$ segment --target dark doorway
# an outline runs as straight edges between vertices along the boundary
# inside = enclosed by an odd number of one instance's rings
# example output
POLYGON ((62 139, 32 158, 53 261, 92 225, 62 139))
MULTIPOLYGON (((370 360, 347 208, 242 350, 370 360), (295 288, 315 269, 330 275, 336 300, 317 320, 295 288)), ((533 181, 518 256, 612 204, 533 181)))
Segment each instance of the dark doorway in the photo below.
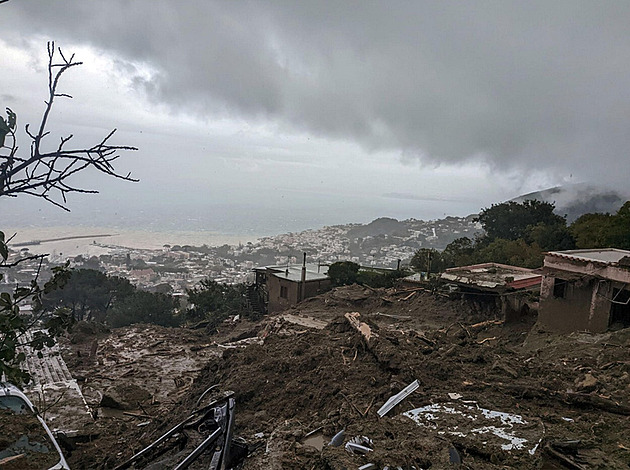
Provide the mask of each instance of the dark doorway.
POLYGON ((630 290, 624 289, 613 289, 613 294, 610 313, 610 326, 630 327, 630 290))

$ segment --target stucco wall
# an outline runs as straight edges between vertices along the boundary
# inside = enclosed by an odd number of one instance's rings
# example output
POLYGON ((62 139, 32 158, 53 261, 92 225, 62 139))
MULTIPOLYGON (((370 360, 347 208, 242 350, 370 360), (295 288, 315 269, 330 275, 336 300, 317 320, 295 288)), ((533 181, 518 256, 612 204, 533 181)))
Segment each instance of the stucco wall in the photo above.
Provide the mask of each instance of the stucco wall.
POLYGON ((307 298, 315 296, 330 289, 331 285, 331 281, 328 279, 323 279, 325 280, 312 281, 306 282, 305 294, 304 298, 307 298))
MULTIPOLYGON (((267 285, 269 296, 268 310, 270 313, 285 310, 299 302, 300 286, 299 282, 290 281, 277 276, 268 276, 267 285), (286 299, 280 297, 281 287, 286 285, 288 294, 286 299)), ((332 282, 328 279, 312 281, 306 281, 305 293, 304 298, 312 297, 324 292, 330 288, 332 282)))
POLYGON ((558 332, 582 331, 603 332, 608 329, 610 314, 610 303, 607 299, 612 293, 613 282, 608 281, 601 281, 592 277, 588 277, 580 279, 567 280, 564 298, 554 298, 554 286, 556 278, 563 279, 560 273, 547 273, 542 280, 541 291, 540 307, 538 319, 539 324, 542 328, 558 332))
POLYGON ((267 280, 267 286, 269 294, 269 298, 268 311, 271 313, 281 311, 288 308, 292 305, 298 304, 298 289, 299 283, 290 281, 276 276, 270 275, 267 280), (286 299, 281 297, 280 296, 282 285, 287 287, 288 294, 286 299))

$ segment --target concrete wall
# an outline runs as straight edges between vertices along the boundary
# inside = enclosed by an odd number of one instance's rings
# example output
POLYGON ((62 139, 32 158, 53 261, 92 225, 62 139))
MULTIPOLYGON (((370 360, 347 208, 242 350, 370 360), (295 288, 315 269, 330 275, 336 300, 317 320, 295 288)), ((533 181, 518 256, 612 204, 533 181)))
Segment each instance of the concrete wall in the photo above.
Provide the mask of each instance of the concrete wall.
POLYGON ((592 277, 585 277, 577 279, 571 279, 571 274, 567 275, 568 279, 562 277, 562 273, 554 272, 547 272, 543 278, 541 289, 540 306, 538 320, 540 326, 545 329, 558 332, 584 331, 603 332, 608 329, 610 316, 610 303, 607 299, 611 298, 613 287, 619 287, 619 283, 599 279, 592 277), (555 279, 566 280, 566 286, 563 298, 555 298, 554 293, 555 279))
MULTIPOLYGON (((269 313, 278 312, 287 309, 296 304, 300 301, 300 283, 281 278, 281 277, 270 275, 267 279, 267 287, 269 294, 269 300, 268 309, 269 313), (281 291, 281 287, 286 287, 288 295, 286 299, 280 296, 281 291)), ((307 281, 305 285, 305 292, 304 299, 315 296, 330 289, 331 282, 328 278, 323 280, 307 281)))
POLYGON ((525 292, 524 293, 508 295, 501 297, 501 307, 505 323, 510 323, 519 322, 526 318, 536 317, 538 310, 538 302, 533 302, 530 297, 531 293, 525 292))
POLYGON ((299 283, 295 282, 275 276, 269 275, 267 278, 267 286, 269 297, 268 312, 271 313, 284 310, 298 303, 299 283), (280 296, 281 291, 281 287, 286 287, 288 295, 286 299, 280 296))
POLYGON ((322 280, 308 281, 306 283, 304 299, 318 295, 330 289, 332 285, 330 279, 326 279, 322 280))

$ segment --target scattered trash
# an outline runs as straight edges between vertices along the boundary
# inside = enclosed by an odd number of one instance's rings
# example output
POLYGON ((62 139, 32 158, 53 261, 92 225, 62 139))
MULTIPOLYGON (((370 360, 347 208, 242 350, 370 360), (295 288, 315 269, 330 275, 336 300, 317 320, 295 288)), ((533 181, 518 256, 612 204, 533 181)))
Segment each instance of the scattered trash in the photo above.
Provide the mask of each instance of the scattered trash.
POLYGON ((352 453, 365 455, 373 450, 373 444, 372 440, 365 436, 356 436, 351 439, 346 445, 345 447, 347 451, 352 453))
MULTIPOLYGON (((196 410, 184 420, 165 433, 152 443, 115 468, 121 470, 133 467, 139 462, 151 462, 169 450, 186 444, 188 439, 185 432, 191 432, 195 430, 199 433, 201 442, 174 468, 180 470, 187 468, 205 452, 210 451, 212 456, 209 468, 215 470, 219 468, 226 469, 236 468, 241 462, 243 458, 242 452, 235 452, 241 444, 233 440, 232 431, 233 426, 235 401, 233 397, 233 392, 225 392, 218 398, 212 401, 206 406, 196 410)), ((158 466, 161 462, 155 462, 158 466)))
POLYGON ((259 433, 254 434, 254 438, 259 439, 260 439, 264 438, 264 434, 263 432, 259 432, 259 433))
POLYGON ((417 379, 410 384, 397 394, 389 398, 385 404, 376 412, 381 418, 387 414, 392 409, 401 402, 408 396, 412 393, 419 388, 419 383, 417 379))
POLYGON ((359 320, 360 314, 357 312, 353 312, 349 313, 345 313, 345 317, 352 327, 356 329, 365 339, 368 343, 372 337, 378 337, 378 334, 372 332, 371 327, 367 324, 359 320))
POLYGON ((327 439, 320 430, 315 430, 317 431, 307 434, 301 442, 303 445, 312 447, 320 451, 322 450, 327 443, 327 439))
POLYGON ((531 451, 537 447, 527 445, 528 442, 539 442, 540 434, 522 416, 510 413, 501 412, 467 404, 456 402, 457 403, 434 404, 408 411, 403 414, 422 426, 438 429, 438 433, 443 434, 447 433, 454 436, 465 437, 475 434, 485 435, 484 440, 486 444, 494 444, 506 451, 519 450, 527 450, 532 455, 531 451))
POLYGON ((455 447, 451 446, 449 449, 449 462, 453 464, 457 464, 458 465, 462 463, 461 457, 460 457, 459 453, 455 447))
POLYGON ((328 445, 330 446, 337 447, 341 446, 343 444, 345 433, 345 429, 343 429, 336 434, 335 434, 328 445))
POLYGON ((448 393, 449 398, 453 400, 457 400, 463 397, 462 396, 462 395, 458 393, 448 393))
POLYGON ((359 468, 358 470, 372 470, 377 468, 375 464, 373 463, 368 463, 360 467, 359 468))

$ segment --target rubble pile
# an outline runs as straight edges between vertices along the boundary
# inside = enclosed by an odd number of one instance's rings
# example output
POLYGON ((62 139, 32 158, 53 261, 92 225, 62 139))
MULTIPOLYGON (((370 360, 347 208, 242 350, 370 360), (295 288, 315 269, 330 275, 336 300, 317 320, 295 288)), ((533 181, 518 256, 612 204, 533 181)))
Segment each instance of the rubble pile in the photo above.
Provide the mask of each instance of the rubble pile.
MULTIPOLYGON (((236 404, 234 433, 247 441, 250 455, 244 462, 244 469, 454 468, 496 469, 509 468, 627 468, 630 463, 630 410, 628 399, 630 390, 629 329, 603 334, 550 335, 537 329, 534 317, 517 324, 506 324, 486 308, 447 299, 422 291, 371 290, 355 286, 337 289, 255 324, 239 322, 221 326, 211 337, 199 331, 142 327, 113 332, 102 344, 104 371, 97 360, 80 364, 68 361, 73 373, 80 372, 92 387, 138 386, 152 396, 124 415, 101 418, 111 420, 89 443, 79 444, 68 460, 73 468, 113 468, 190 414, 204 392, 216 384, 223 391, 233 391, 236 404), (178 389, 173 379, 192 377, 167 368, 158 374, 172 389, 161 394, 149 380, 148 366, 140 359, 160 351, 163 346, 171 352, 156 355, 163 364, 193 357, 203 368, 178 389), (120 337, 132 333, 132 340, 120 345, 120 337), (98 375, 112 379, 111 383, 94 381, 98 375)), ((205 468, 203 458, 190 468, 205 468)), ((77 343, 65 355, 76 355, 77 343)))

